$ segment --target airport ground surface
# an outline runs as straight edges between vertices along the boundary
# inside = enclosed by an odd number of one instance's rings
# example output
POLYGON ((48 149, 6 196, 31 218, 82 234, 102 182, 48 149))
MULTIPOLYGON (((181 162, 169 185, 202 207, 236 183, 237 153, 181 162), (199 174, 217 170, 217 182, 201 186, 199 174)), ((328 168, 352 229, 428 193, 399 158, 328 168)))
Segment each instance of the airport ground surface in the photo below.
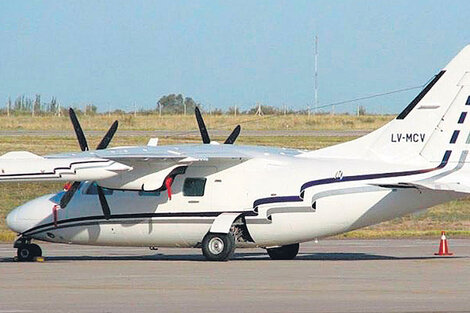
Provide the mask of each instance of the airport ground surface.
POLYGON ((145 248, 90 247, 42 244, 46 258, 44 263, 21 263, 13 262, 14 249, 8 244, 0 244, 0 312, 233 312, 470 312, 470 239, 450 239, 450 249, 455 253, 455 257, 435 257, 439 238, 431 240, 326 240, 302 244, 300 253, 295 261, 271 261, 262 249, 238 249, 234 260, 223 263, 205 262, 198 249, 161 249, 155 252, 145 248))

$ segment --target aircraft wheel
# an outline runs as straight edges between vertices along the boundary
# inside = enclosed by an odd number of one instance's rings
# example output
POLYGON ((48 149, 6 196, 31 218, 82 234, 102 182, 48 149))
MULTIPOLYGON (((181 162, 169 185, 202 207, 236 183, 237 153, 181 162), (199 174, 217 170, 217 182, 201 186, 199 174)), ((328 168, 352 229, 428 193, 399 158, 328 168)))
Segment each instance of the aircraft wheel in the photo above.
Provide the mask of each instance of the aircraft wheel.
POLYGON ((34 246, 31 244, 25 244, 18 247, 17 252, 18 261, 24 262, 27 261, 32 261, 35 256, 34 253, 36 252, 34 246))
POLYGON ((287 245, 283 246, 274 248, 268 248, 267 250, 268 254, 272 260, 291 260, 295 258, 298 253, 299 249, 299 245, 298 243, 296 244, 287 245))
POLYGON ((207 233, 203 239, 202 244, 202 251, 207 260, 212 261, 227 261, 233 255, 235 248, 235 240, 233 234, 229 233, 230 234, 212 233, 207 233))

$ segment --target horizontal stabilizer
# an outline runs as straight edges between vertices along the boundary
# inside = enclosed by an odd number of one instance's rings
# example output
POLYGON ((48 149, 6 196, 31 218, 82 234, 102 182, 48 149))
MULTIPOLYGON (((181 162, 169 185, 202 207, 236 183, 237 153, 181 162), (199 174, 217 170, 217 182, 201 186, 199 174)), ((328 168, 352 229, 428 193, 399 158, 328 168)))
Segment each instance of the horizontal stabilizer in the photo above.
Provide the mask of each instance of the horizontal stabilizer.
POLYGON ((451 182, 441 183, 433 181, 429 181, 423 180, 424 181, 390 184, 370 184, 372 185, 382 187, 382 188, 399 189, 413 188, 421 190, 446 191, 449 191, 461 193, 470 193, 470 186, 457 182, 451 182))

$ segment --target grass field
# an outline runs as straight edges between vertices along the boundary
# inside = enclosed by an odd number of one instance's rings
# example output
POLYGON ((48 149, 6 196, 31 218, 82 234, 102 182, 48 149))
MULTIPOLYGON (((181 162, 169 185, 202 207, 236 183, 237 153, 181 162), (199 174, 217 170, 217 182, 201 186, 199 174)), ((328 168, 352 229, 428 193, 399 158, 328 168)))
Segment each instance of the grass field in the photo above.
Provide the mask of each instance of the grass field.
MULTIPOLYGON (((441 229, 446 229, 451 237, 470 237, 470 200, 464 199, 437 206, 421 214, 408 216, 338 236, 340 238, 422 237, 438 236, 441 229)), ((0 117, 0 130, 24 129, 29 130, 51 130, 51 136, 3 136, 0 140, 0 155, 6 152, 16 150, 26 150, 39 154, 48 154, 66 151, 78 151, 79 149, 68 118, 60 117, 49 118, 39 117, 0 117), (53 136, 53 130, 70 130, 70 136, 53 136)), ((289 125, 289 129, 303 130, 308 129, 330 129, 337 130, 360 129, 371 130, 381 126, 392 118, 388 116, 316 116, 310 118, 287 115, 282 117, 262 118, 257 120, 253 117, 208 116, 206 120, 209 129, 230 129, 234 125, 248 119, 248 123, 242 124, 243 128, 278 130, 289 125)), ((12 241, 16 235, 7 229, 5 223, 5 216, 14 207, 43 194, 57 191, 62 188, 62 184, 40 183, 32 183, 26 184, 13 183, 0 185, 0 241, 12 241)), ((247 137, 242 134, 237 143, 310 149, 317 149, 353 139, 355 137, 310 137, 306 136, 284 137, 247 137)), ((194 130, 197 126, 192 116, 164 116, 136 117, 126 127, 126 122, 121 122, 120 129, 151 130, 194 130)), ((105 130, 116 117, 80 117, 85 130, 105 130)), ((149 138, 138 136, 120 136, 118 132, 111 145, 145 145, 149 138)), ((176 138, 160 138, 160 144, 189 143, 199 142, 199 138, 179 136, 176 138)), ((97 136, 87 136, 90 146, 96 145, 101 138, 97 136)), ((222 140, 225 138, 214 138, 214 140, 222 140)))
MULTIPOLYGON (((245 115, 232 116, 228 115, 211 115, 205 114, 204 118, 209 129, 232 129, 236 124, 241 124, 243 129, 252 130, 342 130, 346 129, 361 130, 372 130, 378 128, 395 117, 390 115, 368 115, 362 116, 340 115, 299 115, 267 115, 263 116, 245 115)), ((121 130, 179 130, 184 131, 195 130, 197 125, 193 114, 184 115, 139 115, 135 116, 129 114, 125 115, 113 115, 79 116, 82 127, 86 130, 106 130, 115 119, 119 120, 121 130)), ((0 119, 0 130, 58 130, 71 129, 69 118, 65 116, 40 116, 32 117, 28 115, 9 117, 2 115, 0 119)))

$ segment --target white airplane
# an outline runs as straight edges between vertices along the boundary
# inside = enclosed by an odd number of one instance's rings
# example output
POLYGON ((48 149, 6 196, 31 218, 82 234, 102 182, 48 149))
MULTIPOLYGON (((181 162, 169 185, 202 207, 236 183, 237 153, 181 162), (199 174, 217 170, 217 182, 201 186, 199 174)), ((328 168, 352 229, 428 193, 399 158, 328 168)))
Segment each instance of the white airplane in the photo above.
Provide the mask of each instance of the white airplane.
POLYGON ((462 50, 444 69, 437 74, 417 96, 394 120, 374 132, 353 141, 314 151, 303 151, 292 149, 232 145, 240 131, 239 125, 223 145, 211 141, 199 111, 196 115, 204 144, 159 146, 151 139, 148 146, 107 148, 117 128, 116 121, 95 150, 90 150, 74 112, 70 109, 70 115, 82 152, 40 156, 27 152, 9 152, 0 157, 0 181, 73 181, 65 191, 40 197, 14 209, 7 217, 7 226, 20 235, 15 243, 19 260, 26 261, 42 254, 40 246, 30 243, 32 239, 57 243, 94 245, 152 247, 200 247, 207 260, 220 261, 230 259, 236 247, 265 247, 271 259, 294 259, 298 252, 299 243, 346 232, 385 221, 468 195, 470 191, 470 174, 467 158, 470 145, 470 120, 467 116, 470 110, 470 45, 462 50))

